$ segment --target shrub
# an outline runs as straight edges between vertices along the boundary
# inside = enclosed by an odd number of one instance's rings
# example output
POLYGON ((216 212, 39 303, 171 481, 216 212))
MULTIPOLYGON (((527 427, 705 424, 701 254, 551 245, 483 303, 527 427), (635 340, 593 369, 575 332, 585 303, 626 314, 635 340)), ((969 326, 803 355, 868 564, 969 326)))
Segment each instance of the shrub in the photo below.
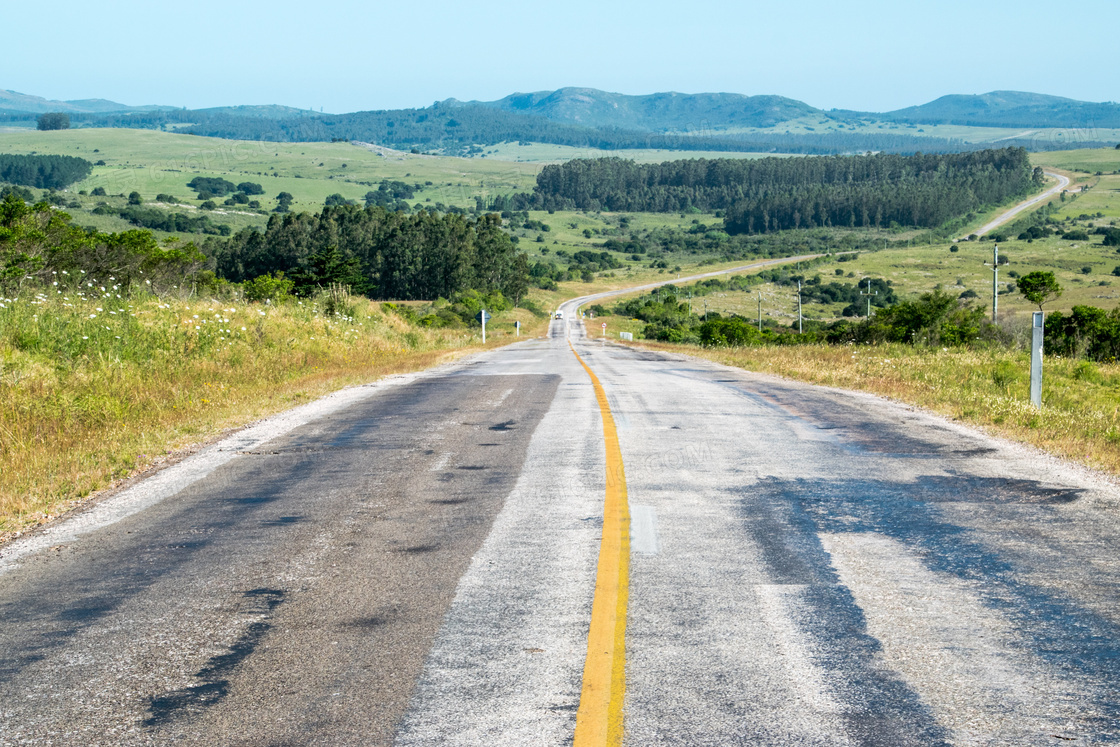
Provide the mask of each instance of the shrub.
POLYGON ((251 280, 245 281, 242 285, 243 292, 246 300, 252 302, 261 302, 265 301, 280 302, 290 297, 294 287, 294 281, 284 277, 283 271, 272 274, 260 276, 251 280))

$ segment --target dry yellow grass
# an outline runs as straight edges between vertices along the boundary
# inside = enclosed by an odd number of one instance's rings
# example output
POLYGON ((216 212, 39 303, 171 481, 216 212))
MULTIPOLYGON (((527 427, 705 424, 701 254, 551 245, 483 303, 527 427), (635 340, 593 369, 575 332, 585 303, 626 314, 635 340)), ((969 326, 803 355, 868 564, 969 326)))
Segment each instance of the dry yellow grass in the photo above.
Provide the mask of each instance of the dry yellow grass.
POLYGON ((987 432, 1044 449, 1049 452, 1113 474, 1120 474, 1120 364, 1096 364, 1086 361, 1048 357, 1044 363, 1043 410, 1036 410, 1029 402, 1029 361, 1024 351, 923 348, 901 345, 879 346, 829 346, 821 345, 708 349, 667 344, 643 343, 645 347, 689 354, 744 369, 775 374, 812 383, 873 393, 922 407, 957 420, 981 427, 987 432))

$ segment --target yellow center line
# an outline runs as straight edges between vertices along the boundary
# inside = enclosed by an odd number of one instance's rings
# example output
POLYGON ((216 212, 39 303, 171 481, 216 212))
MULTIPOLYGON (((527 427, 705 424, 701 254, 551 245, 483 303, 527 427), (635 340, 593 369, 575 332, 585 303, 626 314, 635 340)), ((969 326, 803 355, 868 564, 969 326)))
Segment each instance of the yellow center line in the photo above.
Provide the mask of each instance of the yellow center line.
POLYGON ((622 458, 616 428, 604 389, 592 370, 575 351, 569 341, 572 351, 591 379, 601 413, 606 451, 606 486, 602 534, 580 703, 577 715, 573 747, 620 746, 623 738, 623 705, 625 690, 625 644, 630 546, 630 520, 622 458))

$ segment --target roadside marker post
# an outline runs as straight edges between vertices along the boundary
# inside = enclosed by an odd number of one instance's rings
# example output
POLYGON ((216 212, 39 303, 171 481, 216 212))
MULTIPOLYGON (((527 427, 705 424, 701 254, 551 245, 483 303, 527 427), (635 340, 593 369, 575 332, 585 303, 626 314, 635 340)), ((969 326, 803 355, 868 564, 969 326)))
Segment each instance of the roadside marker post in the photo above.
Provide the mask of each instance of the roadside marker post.
POLYGON ((603 322, 601 326, 602 328, 602 337, 604 337, 605 339, 606 334, 606 330, 607 326, 606 322, 603 322))
POLYGON ((1040 410, 1042 406, 1041 394, 1042 380, 1042 365, 1044 326, 1043 312, 1037 311, 1032 314, 1032 331, 1030 377, 1030 395, 1032 405, 1040 410))
POLYGON ((475 317, 480 321, 482 329, 482 341, 484 345, 486 341, 486 323, 490 318, 490 316, 485 309, 481 309, 479 313, 475 317))
POLYGON ((515 336, 519 337, 520 335, 521 322, 518 320, 516 321, 515 322, 515 336))

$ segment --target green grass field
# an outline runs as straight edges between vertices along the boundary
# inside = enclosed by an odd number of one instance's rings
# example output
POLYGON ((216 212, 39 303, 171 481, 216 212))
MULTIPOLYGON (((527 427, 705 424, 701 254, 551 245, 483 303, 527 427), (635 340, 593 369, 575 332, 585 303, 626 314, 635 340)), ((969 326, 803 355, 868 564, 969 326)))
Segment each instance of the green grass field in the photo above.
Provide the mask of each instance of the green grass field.
POLYGON ((274 208, 276 195, 285 190, 296 198, 292 210, 318 210, 327 196, 336 193, 359 201, 384 178, 423 186, 413 201, 463 206, 473 205, 475 197, 531 190, 540 166, 497 161, 416 155, 390 151, 379 152, 347 143, 271 143, 224 140, 148 130, 114 129, 79 129, 54 132, 0 132, 0 152, 15 154, 43 153, 80 156, 92 162, 104 161, 88 179, 69 188, 71 193, 102 187, 110 194, 140 193, 146 201, 163 192, 195 205, 200 204, 186 185, 195 176, 222 177, 236 183, 249 181, 261 184, 265 191, 262 207, 274 208))

